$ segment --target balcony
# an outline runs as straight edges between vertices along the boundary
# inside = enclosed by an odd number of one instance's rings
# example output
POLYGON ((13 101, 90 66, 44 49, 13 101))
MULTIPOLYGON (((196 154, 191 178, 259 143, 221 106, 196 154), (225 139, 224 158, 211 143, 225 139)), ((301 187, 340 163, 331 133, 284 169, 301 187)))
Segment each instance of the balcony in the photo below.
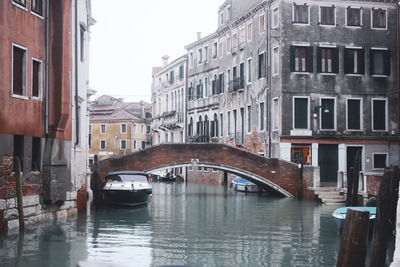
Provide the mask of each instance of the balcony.
POLYGON ((228 87, 228 92, 234 92, 242 90, 244 90, 244 79, 240 77, 237 77, 230 81, 229 80, 228 87))
POLYGON ((215 106, 219 105, 220 102, 219 95, 212 95, 206 98, 203 98, 192 100, 187 103, 187 106, 189 110, 199 108, 201 108, 215 106))
POLYGON ((152 129, 171 130, 178 128, 183 128, 184 120, 184 115, 183 113, 174 111, 169 111, 171 112, 165 112, 159 116, 156 116, 153 120, 151 126, 152 124, 152 129))

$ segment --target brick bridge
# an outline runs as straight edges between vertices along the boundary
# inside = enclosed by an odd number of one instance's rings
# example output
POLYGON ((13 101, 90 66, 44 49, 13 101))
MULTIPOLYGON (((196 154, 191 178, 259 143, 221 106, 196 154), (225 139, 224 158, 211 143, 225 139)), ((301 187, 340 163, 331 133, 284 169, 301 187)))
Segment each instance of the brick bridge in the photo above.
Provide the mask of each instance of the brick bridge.
MULTIPOLYGON (((193 165, 218 169, 229 172, 247 179, 264 187, 272 189, 288 197, 299 197, 299 169, 296 164, 278 159, 268 159, 253 153, 224 144, 206 143, 182 143, 178 144, 163 144, 156 146, 118 158, 111 158, 100 161, 100 173, 102 180, 107 172, 119 170, 134 170, 150 172, 159 169, 193 165)), ((311 186, 312 176, 310 172, 303 172, 302 192, 306 191, 307 186, 311 186)))

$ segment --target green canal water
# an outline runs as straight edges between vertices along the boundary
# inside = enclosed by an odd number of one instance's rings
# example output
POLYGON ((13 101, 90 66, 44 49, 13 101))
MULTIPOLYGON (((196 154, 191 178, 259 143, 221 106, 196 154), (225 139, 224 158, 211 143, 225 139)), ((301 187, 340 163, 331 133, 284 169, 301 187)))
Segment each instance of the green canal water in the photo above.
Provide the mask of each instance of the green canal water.
MULTIPOLYGON (((62 222, 42 224, 29 227, 23 236, 11 231, 0 236, 0 266, 75 266, 79 262, 104 262, 122 266, 149 266, 172 265, 199 266, 335 266, 340 238, 331 214, 337 206, 322 205, 314 202, 272 197, 261 194, 244 194, 216 185, 187 184, 160 184, 153 184, 153 196, 148 206, 133 209, 121 208, 109 208, 78 217, 78 220, 67 220, 62 222)), ((104 266, 98 264, 86 266, 104 266)))

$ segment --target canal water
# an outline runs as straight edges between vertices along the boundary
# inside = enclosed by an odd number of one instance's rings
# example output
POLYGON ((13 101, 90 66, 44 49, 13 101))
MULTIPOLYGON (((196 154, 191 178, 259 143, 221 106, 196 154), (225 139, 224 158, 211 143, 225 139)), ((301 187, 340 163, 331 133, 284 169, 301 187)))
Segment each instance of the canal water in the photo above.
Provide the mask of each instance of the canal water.
MULTIPOLYGON (((153 183, 153 198, 148 206, 137 208, 109 208, 78 217, 78 220, 67 220, 62 222, 42 224, 29 227, 23 236, 14 231, 0 236, 0 266, 76 266, 78 262, 104 262, 122 266, 149 266, 172 265, 199 266, 335 266, 340 237, 331 214, 337 206, 322 205, 311 201, 299 201, 287 198, 272 197, 264 194, 248 194, 237 192, 217 185, 153 183)), ((86 266, 102 266, 87 264, 86 266)))

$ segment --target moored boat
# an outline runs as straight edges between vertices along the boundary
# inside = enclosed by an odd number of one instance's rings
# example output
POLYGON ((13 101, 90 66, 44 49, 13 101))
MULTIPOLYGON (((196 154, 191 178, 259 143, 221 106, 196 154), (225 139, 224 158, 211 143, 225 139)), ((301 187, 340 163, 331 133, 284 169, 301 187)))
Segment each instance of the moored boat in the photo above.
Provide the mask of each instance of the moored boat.
POLYGON ((368 211, 370 212, 370 218, 369 216, 370 222, 370 226, 372 226, 375 220, 376 216, 376 207, 368 207, 360 206, 358 207, 345 207, 339 208, 334 211, 332 215, 334 217, 336 224, 339 229, 342 229, 344 225, 345 220, 347 211, 349 208, 358 209, 368 211))
POLYGON ((118 171, 114 172, 106 173, 105 182, 103 189, 103 199, 106 204, 121 205, 127 205, 131 206, 142 205, 147 203, 152 193, 152 187, 150 182, 151 176, 144 172, 138 171, 118 171))
POLYGON ((233 187, 235 191, 246 192, 259 192, 259 187, 255 184, 243 178, 239 177, 235 178, 234 178, 231 183, 231 187, 233 187))

